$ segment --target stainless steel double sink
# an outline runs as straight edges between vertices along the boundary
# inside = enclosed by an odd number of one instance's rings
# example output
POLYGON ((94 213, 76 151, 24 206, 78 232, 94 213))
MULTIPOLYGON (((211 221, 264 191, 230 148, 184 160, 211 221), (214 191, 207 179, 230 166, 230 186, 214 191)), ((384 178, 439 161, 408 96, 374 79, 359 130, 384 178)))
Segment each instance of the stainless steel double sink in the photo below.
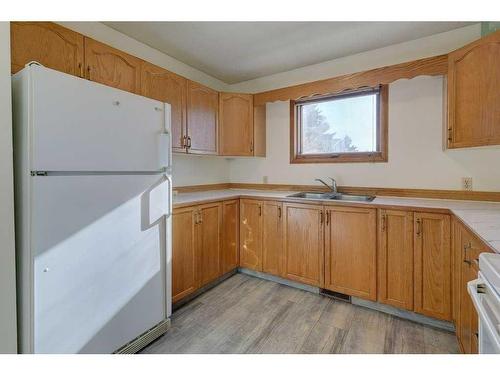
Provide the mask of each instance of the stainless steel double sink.
POLYGON ((347 194, 339 193, 331 193, 309 192, 301 192, 289 195, 286 197, 295 198, 310 199, 327 200, 348 201, 352 201, 371 202, 375 198, 374 196, 358 195, 347 194))

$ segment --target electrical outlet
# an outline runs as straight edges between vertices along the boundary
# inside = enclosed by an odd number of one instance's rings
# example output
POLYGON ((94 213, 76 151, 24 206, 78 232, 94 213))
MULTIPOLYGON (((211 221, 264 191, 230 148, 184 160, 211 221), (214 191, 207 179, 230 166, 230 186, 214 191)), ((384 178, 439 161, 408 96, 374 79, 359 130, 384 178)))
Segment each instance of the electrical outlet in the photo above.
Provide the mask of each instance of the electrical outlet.
POLYGON ((473 189, 472 181, 472 177, 463 177, 462 180, 462 189, 468 191, 472 191, 473 189))
POLYGON ((266 184, 268 183, 268 176, 263 176, 263 183, 266 184))

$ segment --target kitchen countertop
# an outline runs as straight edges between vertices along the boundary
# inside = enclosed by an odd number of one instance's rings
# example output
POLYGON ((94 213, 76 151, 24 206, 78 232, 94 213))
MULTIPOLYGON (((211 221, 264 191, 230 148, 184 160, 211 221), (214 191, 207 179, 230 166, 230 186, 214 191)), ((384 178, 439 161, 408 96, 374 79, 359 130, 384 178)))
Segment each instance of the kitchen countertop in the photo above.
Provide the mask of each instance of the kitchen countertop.
POLYGON ((222 190, 210 190, 198 192, 186 193, 178 193, 173 196, 174 209, 176 207, 212 201, 243 197, 254 198, 285 199, 297 202, 327 202, 331 204, 381 206, 427 208, 448 210, 461 220, 467 227, 499 254, 500 252, 500 203, 496 202, 471 201, 436 199, 418 198, 382 197, 376 197, 372 202, 341 202, 329 200, 309 200, 301 198, 289 198, 288 195, 297 193, 297 191, 246 190, 246 189, 226 189, 222 190))

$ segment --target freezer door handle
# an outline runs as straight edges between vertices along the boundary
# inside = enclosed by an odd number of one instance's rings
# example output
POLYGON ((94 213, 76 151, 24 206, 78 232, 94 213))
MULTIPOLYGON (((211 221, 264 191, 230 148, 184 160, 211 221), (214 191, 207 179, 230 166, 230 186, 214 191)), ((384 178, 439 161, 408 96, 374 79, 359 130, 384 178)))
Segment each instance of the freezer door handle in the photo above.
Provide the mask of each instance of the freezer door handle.
POLYGON ((170 173, 171 162, 170 151, 171 139, 171 135, 169 130, 166 130, 166 131, 160 134, 159 141, 159 150, 160 164, 160 168, 166 168, 169 173, 170 173))
POLYGON ((166 217, 167 219, 171 217, 173 208, 172 205, 172 180, 171 176, 167 174, 166 176, 165 174, 168 184, 168 206, 166 214, 166 217))

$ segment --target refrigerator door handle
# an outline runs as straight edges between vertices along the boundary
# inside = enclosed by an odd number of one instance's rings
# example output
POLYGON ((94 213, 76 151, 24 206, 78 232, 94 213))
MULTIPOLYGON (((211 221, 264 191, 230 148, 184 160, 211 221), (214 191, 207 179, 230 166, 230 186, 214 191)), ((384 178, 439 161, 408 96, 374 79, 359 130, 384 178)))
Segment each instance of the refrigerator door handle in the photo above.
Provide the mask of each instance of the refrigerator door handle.
POLYGON ((173 208, 172 205, 173 205, 172 200, 172 187, 173 189, 172 183, 172 179, 170 175, 166 174, 165 176, 167 180, 168 184, 168 206, 166 214, 166 217, 167 219, 171 217, 173 208))

